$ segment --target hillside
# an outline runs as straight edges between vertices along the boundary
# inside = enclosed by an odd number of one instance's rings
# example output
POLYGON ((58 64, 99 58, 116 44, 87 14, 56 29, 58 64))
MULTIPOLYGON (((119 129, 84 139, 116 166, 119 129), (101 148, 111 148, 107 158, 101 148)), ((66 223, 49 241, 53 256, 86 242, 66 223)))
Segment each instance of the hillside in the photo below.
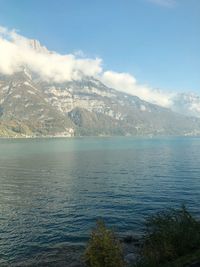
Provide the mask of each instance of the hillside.
POLYGON ((84 77, 80 80, 61 83, 49 82, 42 81, 35 75, 26 68, 12 75, 0 75, 0 135, 9 137, 30 136, 59 136, 112 135, 196 135, 200 133, 200 119, 191 117, 186 117, 170 110, 144 101, 135 96, 128 95, 107 87, 98 80, 91 77, 84 77))

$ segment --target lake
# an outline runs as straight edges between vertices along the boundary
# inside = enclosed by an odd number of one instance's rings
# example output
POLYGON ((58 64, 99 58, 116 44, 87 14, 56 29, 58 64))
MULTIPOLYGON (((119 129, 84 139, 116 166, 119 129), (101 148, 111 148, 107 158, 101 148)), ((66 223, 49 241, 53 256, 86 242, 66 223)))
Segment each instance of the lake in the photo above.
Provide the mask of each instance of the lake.
POLYGON ((108 226, 114 227, 118 234, 122 236, 131 232, 142 233, 144 220, 150 214, 166 207, 175 207, 185 203, 196 216, 200 215, 199 205, 200 201, 200 138, 185 137, 151 138, 113 137, 115 138, 77 138, 15 139, 0 139, 0 266, 52 266, 64 266, 63 262, 67 262, 65 266, 72 266, 77 250, 80 251, 88 237, 90 231, 98 218, 103 218, 108 226))

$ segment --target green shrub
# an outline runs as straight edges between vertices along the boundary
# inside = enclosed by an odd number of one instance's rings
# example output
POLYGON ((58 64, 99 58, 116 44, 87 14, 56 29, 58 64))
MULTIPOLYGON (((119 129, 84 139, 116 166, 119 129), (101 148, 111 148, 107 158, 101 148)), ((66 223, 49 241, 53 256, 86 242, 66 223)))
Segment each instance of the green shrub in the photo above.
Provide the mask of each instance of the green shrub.
POLYGON ((123 262, 122 249, 120 243, 112 230, 106 228, 105 224, 101 221, 98 221, 97 224, 96 228, 92 231, 91 236, 86 249, 85 254, 85 261, 87 266, 90 267, 121 267, 123 266, 123 262))
POLYGON ((143 266, 157 266, 161 263, 164 263, 170 261, 188 253, 192 252, 200 248, 200 224, 187 210, 184 205, 179 209, 171 209, 157 213, 149 218, 146 223, 146 233, 142 250, 143 266))

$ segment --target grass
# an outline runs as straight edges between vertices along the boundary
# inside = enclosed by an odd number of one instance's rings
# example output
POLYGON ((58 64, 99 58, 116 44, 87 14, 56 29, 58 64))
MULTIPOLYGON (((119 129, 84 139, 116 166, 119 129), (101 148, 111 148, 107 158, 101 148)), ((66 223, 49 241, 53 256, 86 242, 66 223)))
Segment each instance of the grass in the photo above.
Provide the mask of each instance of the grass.
POLYGON ((200 250, 197 251, 192 253, 185 256, 183 256, 176 260, 172 262, 165 264, 159 267, 179 267, 188 266, 193 263, 198 262, 200 267, 200 250))
POLYGON ((200 250, 198 250, 194 252, 181 257, 173 261, 169 261, 169 262, 163 264, 149 265, 146 262, 146 266, 143 262, 133 265, 135 267, 145 267, 149 266, 158 267, 187 267, 194 263, 198 262, 198 263, 200 267, 200 250))
POLYGON ((157 213, 149 218, 146 223, 146 233, 144 238, 144 242, 141 251, 141 262, 135 266, 150 267, 161 266, 166 263, 171 262, 183 256, 190 254, 199 250, 200 248, 200 222, 195 219, 183 205, 180 209, 170 209, 157 213))

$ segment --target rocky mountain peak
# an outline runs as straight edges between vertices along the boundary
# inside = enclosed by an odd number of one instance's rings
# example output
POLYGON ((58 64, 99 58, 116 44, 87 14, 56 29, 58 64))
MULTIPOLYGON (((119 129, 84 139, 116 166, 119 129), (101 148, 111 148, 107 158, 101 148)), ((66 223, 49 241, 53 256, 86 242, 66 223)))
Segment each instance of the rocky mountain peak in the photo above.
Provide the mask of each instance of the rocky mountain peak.
POLYGON ((37 52, 40 53, 50 53, 50 52, 45 46, 41 45, 41 43, 37 40, 33 39, 29 39, 28 41, 28 45, 37 52))

